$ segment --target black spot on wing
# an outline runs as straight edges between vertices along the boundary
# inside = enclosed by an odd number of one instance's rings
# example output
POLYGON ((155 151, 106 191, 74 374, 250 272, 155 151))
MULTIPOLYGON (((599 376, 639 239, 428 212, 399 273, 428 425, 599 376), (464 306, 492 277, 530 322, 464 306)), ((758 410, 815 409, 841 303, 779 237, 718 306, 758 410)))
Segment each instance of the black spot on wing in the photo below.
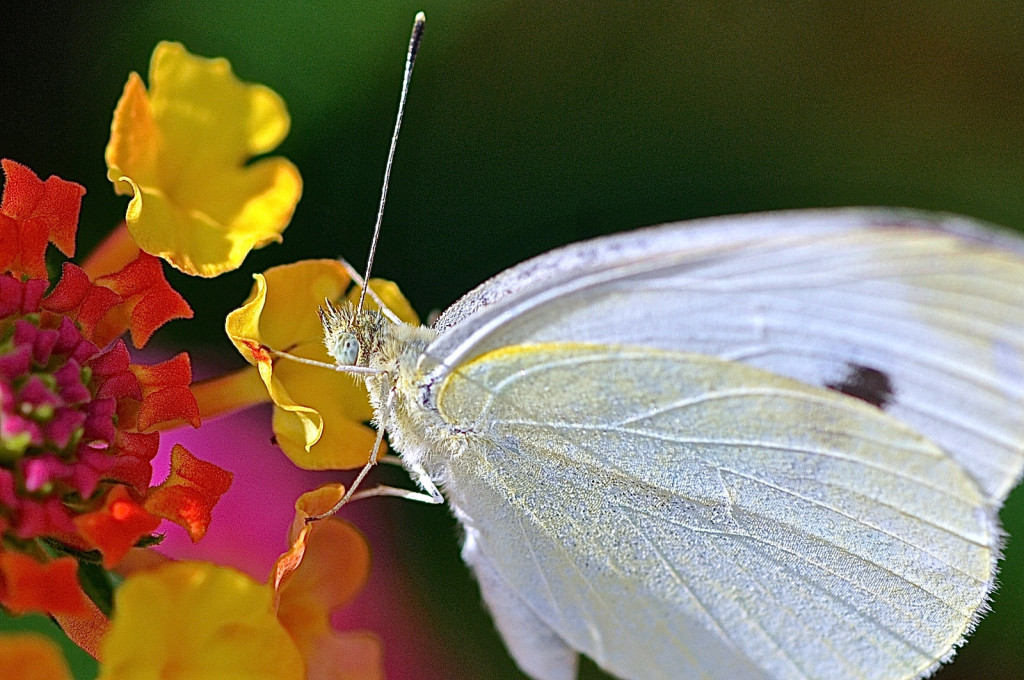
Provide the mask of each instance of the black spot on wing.
POLYGON ((872 368, 855 364, 848 364, 848 373, 839 381, 826 383, 826 387, 859 399, 882 409, 891 402, 894 394, 892 382, 887 374, 879 370, 872 368))

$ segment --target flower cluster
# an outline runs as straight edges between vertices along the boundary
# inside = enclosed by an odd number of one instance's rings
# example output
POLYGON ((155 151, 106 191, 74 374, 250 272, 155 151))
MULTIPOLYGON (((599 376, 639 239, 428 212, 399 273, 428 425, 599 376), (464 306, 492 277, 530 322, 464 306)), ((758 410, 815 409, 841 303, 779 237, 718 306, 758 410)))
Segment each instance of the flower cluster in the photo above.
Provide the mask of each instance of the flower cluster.
POLYGON ((202 519, 226 488, 231 477, 213 466, 204 469, 204 478, 211 481, 198 493, 182 493, 184 469, 204 465, 183 451, 173 481, 151 487, 152 461, 159 446, 159 429, 187 423, 199 427, 199 409, 188 387, 192 375, 186 353, 158 365, 135 365, 120 335, 129 329, 137 347, 146 341, 159 326, 172 319, 192 316, 187 303, 167 284, 158 260, 143 252, 121 270, 94 280, 75 264, 65 263, 59 280, 48 294, 45 261, 46 244, 54 243, 66 254, 72 254, 83 187, 54 177, 43 182, 28 169, 10 161, 2 161, 6 179, 0 213, 5 237, 0 255, 5 264, 0 271, 0 509, 0 602, 12 612, 43 611, 52 614, 84 614, 86 597, 75 576, 79 562, 91 560, 110 568, 165 518, 184 525, 196 539, 206 530, 202 519))
POLYGON ((134 573, 117 592, 116 605, 125 614, 116 618, 102 645, 103 670, 99 680, 132 677, 166 677, 169 668, 180 678, 230 677, 240 680, 383 680, 381 646, 374 635, 364 632, 337 633, 329 623, 330 612, 350 601, 367 581, 370 564, 370 552, 362 535, 348 523, 335 519, 309 523, 304 520, 329 509, 345 491, 340 485, 330 485, 299 497, 290 535, 291 548, 279 558, 264 585, 235 570, 201 562, 165 562, 134 573))
MULTIPOLYGON (((0 212, 0 616, 40 611, 54 618, 72 640, 101 661, 100 678, 146 677, 325 678, 381 679, 381 644, 369 633, 336 633, 329 624, 330 611, 352 599, 369 575, 369 550, 361 534, 342 520, 304 521, 332 507, 345 489, 334 484, 299 498, 288 549, 263 585, 240 573, 211 563, 172 561, 148 547, 160 541, 154 533, 164 518, 181 525, 194 541, 205 534, 215 502, 230 489, 231 474, 175 445, 168 477, 154 485, 152 464, 163 431, 183 425, 199 427, 201 418, 261 400, 278 403, 274 428, 286 451, 309 451, 324 429, 309 426, 320 415, 289 400, 285 381, 267 365, 192 386, 190 359, 184 352, 152 366, 137 362, 123 337, 140 349, 165 322, 192 317, 191 308, 166 280, 161 259, 191 275, 212 276, 237 268, 250 250, 280 239, 301 194, 301 177, 285 158, 251 159, 272 150, 286 136, 290 123, 282 99, 266 87, 238 81, 226 60, 196 57, 176 43, 160 43, 154 51, 147 88, 133 73, 116 108, 105 161, 116 192, 131 196, 124 223, 80 265, 65 261, 56 277, 46 268, 49 244, 71 259, 84 187, 53 176, 44 181, 19 163, 2 161, 6 180, 0 212)), ((59 651, 36 635, 0 636, 0 676, 70 678, 59 651)), ((338 263, 293 265, 322 283, 299 331, 318 341, 315 308, 324 294, 337 298, 349 284, 338 263)), ((328 455, 309 467, 351 467, 369 454, 364 425, 359 424, 359 457, 340 445, 341 459, 328 455)), ((283 342, 288 316, 257 318, 242 319, 256 335, 283 342)), ((365 402, 345 417, 367 420, 365 397, 347 380, 343 403, 365 402)), ((398 291, 389 296, 383 288, 379 292, 401 309, 398 291)), ((319 449, 322 453, 341 441, 334 438, 319 449)), ((278 278, 272 270, 257 283, 278 278)))

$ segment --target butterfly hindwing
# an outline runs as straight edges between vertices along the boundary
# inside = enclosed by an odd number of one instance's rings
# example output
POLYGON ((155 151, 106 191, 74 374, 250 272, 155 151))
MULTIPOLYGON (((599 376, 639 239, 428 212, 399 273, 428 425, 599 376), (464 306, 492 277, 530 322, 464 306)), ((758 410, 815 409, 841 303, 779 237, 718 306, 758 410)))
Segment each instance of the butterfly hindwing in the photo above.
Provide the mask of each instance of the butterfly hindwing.
POLYGON ((914 678, 935 666, 969 630, 991 587, 998 533, 986 502, 973 480, 944 452, 877 408, 830 390, 808 386, 738 363, 685 353, 618 346, 553 343, 510 347, 487 353, 454 369, 443 385, 436 403, 441 416, 463 433, 463 451, 448 462, 446 492, 495 576, 570 646, 622 678, 914 678))

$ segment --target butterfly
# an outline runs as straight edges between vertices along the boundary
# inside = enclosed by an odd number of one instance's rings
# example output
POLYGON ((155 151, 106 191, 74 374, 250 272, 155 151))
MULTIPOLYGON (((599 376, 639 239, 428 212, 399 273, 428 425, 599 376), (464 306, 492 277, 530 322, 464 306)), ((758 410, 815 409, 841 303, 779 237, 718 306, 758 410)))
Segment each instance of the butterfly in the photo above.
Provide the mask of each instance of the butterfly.
POLYGON ((323 314, 327 349, 340 365, 363 371, 374 411, 404 463, 435 500, 443 495, 466 532, 462 551, 509 650, 523 671, 537 680, 571 680, 580 652, 621 678, 919 678, 946 661, 976 623, 992 590, 1001 540, 997 511, 1024 468, 1024 242, 963 218, 891 210, 850 209, 769 213, 677 223, 569 245, 514 266, 463 296, 428 328, 396 323, 379 312, 331 305, 323 314))
MULTIPOLYGON (((1024 241, 964 218, 893 210, 850 209, 770 213, 683 222, 576 243, 515 265, 467 293, 428 327, 407 325, 387 311, 357 305, 327 303, 321 310, 325 346, 341 370, 364 378, 378 427, 423 491, 375 487, 355 493, 377 456, 373 454, 342 500, 384 494, 448 504, 465 531, 462 552, 511 655, 534 680, 573 680, 581 652, 623 679, 921 679, 949 659, 980 618, 994 585, 1002 535, 996 514, 1024 468, 1024 241)), ((424 17, 414 23, 389 161, 390 169, 424 17)), ((387 188, 387 171, 366 275, 371 269, 387 188)))

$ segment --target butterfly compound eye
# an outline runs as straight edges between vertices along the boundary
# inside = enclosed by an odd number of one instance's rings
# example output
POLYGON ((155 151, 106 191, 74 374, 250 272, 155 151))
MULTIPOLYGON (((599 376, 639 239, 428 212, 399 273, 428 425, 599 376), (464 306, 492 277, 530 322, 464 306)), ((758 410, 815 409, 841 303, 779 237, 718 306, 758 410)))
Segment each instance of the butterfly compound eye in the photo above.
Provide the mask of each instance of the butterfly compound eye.
POLYGON ((358 357, 360 346, 358 341, 354 335, 346 333, 342 333, 338 338, 335 344, 332 354, 339 365, 355 366, 358 357))

